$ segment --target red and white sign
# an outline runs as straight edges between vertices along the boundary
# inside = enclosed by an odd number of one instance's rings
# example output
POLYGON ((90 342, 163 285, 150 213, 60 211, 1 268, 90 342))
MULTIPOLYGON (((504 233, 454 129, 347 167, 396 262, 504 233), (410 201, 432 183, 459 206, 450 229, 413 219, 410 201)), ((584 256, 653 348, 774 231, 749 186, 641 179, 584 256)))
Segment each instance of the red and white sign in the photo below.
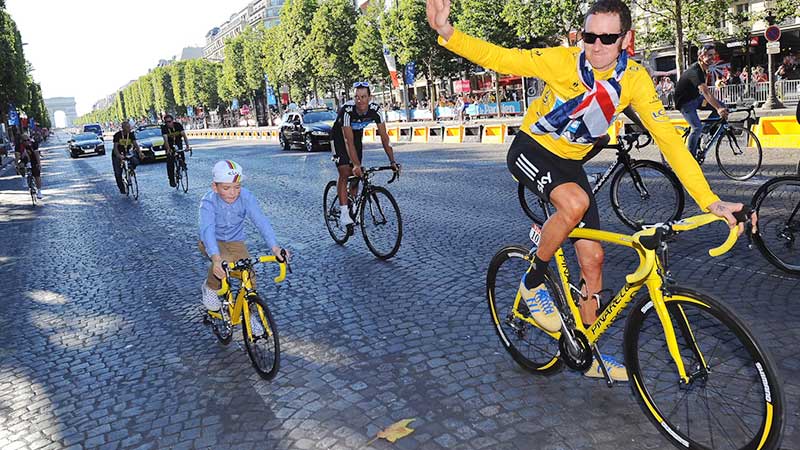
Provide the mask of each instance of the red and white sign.
POLYGON ((754 36, 750 38, 750 43, 748 44, 752 47, 757 47, 759 44, 759 38, 758 36, 754 36))
POLYGON ((780 28, 776 25, 771 25, 767 27, 764 33, 764 37, 770 42, 778 41, 781 36, 781 32, 780 28))
POLYGON ((471 91, 470 81, 468 80, 457 80, 453 82, 453 88, 455 93, 470 93, 471 91))

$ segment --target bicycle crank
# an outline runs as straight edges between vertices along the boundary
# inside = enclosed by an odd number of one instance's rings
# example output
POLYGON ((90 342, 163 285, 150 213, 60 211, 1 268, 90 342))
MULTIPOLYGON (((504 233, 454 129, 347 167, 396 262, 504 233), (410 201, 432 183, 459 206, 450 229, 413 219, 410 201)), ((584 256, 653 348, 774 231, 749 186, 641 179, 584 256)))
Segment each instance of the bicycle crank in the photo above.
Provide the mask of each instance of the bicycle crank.
POLYGON ((592 351, 587 338, 583 333, 577 330, 570 330, 562 329, 561 337, 559 339, 559 344, 560 354, 563 360, 568 367, 576 371, 585 372, 591 365, 593 360, 592 351))

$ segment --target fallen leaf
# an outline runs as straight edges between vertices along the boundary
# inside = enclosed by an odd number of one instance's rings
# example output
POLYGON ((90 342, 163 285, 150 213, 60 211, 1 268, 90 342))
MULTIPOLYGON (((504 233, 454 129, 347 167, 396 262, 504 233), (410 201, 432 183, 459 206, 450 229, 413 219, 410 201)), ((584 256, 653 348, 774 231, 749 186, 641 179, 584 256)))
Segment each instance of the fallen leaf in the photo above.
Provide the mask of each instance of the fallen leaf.
POLYGON ((365 445, 371 445, 376 439, 382 438, 392 443, 399 439, 409 435, 415 430, 407 427, 408 425, 415 420, 415 417, 410 419, 403 419, 391 425, 385 429, 377 433, 376 437, 371 440, 365 445))

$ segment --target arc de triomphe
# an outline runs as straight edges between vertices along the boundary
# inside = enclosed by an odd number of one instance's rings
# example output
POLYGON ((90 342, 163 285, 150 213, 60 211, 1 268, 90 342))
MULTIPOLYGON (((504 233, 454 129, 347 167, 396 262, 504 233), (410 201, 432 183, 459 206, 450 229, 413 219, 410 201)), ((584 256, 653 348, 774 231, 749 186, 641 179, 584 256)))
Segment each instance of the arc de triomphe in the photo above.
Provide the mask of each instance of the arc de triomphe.
POLYGON ((78 116, 76 110, 76 103, 74 97, 56 97, 45 99, 44 101, 48 111, 51 123, 54 128, 56 127, 55 114, 57 111, 61 111, 65 113, 66 119, 65 127, 71 127, 78 116))

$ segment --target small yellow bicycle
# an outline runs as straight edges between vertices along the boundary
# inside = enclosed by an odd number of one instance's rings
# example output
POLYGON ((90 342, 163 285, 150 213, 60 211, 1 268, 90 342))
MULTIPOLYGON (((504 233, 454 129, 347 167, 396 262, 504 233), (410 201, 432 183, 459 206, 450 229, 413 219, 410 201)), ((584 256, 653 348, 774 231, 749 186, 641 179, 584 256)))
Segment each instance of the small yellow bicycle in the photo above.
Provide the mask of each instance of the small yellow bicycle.
POLYGON ((259 263, 279 263, 279 275, 273 279, 278 284, 285 279, 287 268, 291 274, 286 257, 286 251, 282 251, 280 260, 277 256, 261 256, 254 258, 242 259, 235 262, 222 262, 227 275, 222 281, 222 286, 218 293, 223 299, 221 308, 218 312, 208 311, 204 318, 204 323, 208 324, 219 341, 226 345, 231 341, 234 327, 242 323, 243 338, 246 350, 255 370, 263 379, 270 380, 277 374, 280 363, 280 346, 277 328, 272 315, 265 300, 257 294, 254 282, 254 266, 259 263), (241 281, 235 297, 231 287, 231 277, 241 281), (258 311, 259 324, 251 323, 251 311, 258 311))
MULTIPOLYGON (((571 282, 563 247, 555 253, 556 275, 548 268, 545 285, 560 314, 562 326, 559 332, 548 332, 536 324, 518 290, 522 276, 530 268, 540 235, 536 225, 531 231, 532 249, 517 245, 504 247, 492 259, 487 276, 487 298, 494 326, 502 344, 520 366, 535 374, 549 374, 561 369, 564 364, 573 370, 586 371, 596 359, 609 387, 613 384, 596 343, 643 286, 649 295, 642 295, 628 315, 623 341, 626 369, 631 388, 643 411, 669 441, 677 447, 695 449, 776 449, 779 443, 784 421, 784 394, 774 365, 764 348, 757 343, 748 327, 727 306, 706 294, 673 284, 668 271, 667 240, 682 232, 692 230, 722 219, 711 214, 704 214, 638 231, 633 236, 583 228, 575 229, 568 237, 609 243, 634 249, 640 258, 638 268, 626 277, 626 283, 601 311, 598 319, 589 326, 583 326, 575 297, 584 295, 581 288, 571 282)), ((734 228, 723 245, 708 252, 714 257, 729 251, 738 239, 734 228)))

